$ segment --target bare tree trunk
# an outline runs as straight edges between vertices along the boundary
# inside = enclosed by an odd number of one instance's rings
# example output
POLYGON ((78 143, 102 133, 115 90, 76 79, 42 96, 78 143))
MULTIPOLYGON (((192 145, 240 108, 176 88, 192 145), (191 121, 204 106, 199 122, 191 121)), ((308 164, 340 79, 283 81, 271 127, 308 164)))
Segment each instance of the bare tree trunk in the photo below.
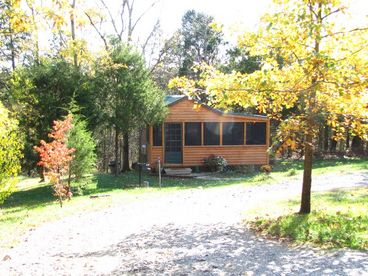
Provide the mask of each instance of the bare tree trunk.
POLYGON ((328 144, 329 146, 329 127, 326 125, 324 128, 324 151, 328 151, 329 147, 328 144))
POLYGON ((364 146, 362 139, 360 137, 356 136, 355 135, 352 139, 351 148, 353 153, 359 153, 363 152, 364 149, 363 144, 364 146))
POLYGON ((129 135, 128 133, 124 133, 123 138, 124 143, 123 150, 124 153, 123 158, 124 158, 122 171, 125 172, 130 170, 129 157, 129 135))
POLYGON ((16 61, 15 63, 16 56, 15 49, 14 45, 13 38, 12 34, 10 34, 10 44, 11 58, 12 70, 14 71, 16 68, 16 61))
POLYGON ((119 172, 119 131, 118 127, 115 127, 115 171, 114 169, 115 176, 117 176, 119 172))
POLYGON ((37 64, 39 64, 39 34, 38 25, 37 25, 35 9, 32 4, 31 4, 27 1, 26 1, 29 8, 30 8, 32 17, 32 24, 34 28, 34 39, 33 37, 34 43, 34 47, 33 51, 34 55, 34 59, 37 64))
POLYGON ((324 129, 323 125, 320 125, 319 129, 318 138, 318 147, 316 151, 317 152, 321 155, 323 151, 323 148, 324 144, 323 146, 324 141, 323 137, 324 133, 324 129))
POLYGON ((71 186, 71 179, 72 175, 71 166, 71 162, 69 162, 68 175, 68 181, 67 181, 69 189, 71 186))
POLYGON ((303 180, 302 189, 301 202, 299 214, 306 214, 310 213, 311 209, 311 193, 312 173, 313 151, 313 145, 312 147, 313 138, 312 134, 308 133, 306 136, 305 144, 304 149, 304 163, 303 180))
POLYGON ((348 131, 347 133, 346 140, 345 151, 349 151, 350 149, 350 135, 348 131))
POLYGON ((76 0, 73 0, 71 4, 71 11, 70 16, 71 30, 73 49, 73 59, 74 65, 77 69, 78 65, 78 58, 76 48, 76 42, 75 25, 75 12, 76 0))
POLYGON ((138 162, 141 163, 143 162, 142 151, 142 141, 143 129, 139 129, 139 143, 138 158, 138 162))
POLYGON ((37 170, 40 178, 40 182, 45 182, 44 167, 40 166, 37 166, 37 170))
POLYGON ((337 141, 333 138, 332 138, 335 134, 336 133, 332 133, 332 136, 330 140, 330 153, 336 153, 337 145, 337 141))

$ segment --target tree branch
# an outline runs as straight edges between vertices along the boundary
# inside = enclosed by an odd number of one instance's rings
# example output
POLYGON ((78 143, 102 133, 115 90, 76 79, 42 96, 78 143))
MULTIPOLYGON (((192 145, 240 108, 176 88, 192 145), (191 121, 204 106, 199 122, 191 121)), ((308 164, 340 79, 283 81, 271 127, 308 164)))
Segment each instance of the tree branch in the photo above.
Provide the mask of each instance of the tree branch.
POLYGON ((105 37, 100 31, 95 24, 90 16, 86 11, 85 14, 89 20, 90 23, 95 30, 102 40, 105 46, 105 49, 108 50, 109 50, 109 47, 105 37))
POLYGON ((104 7, 107 11, 109 15, 113 28, 116 34, 119 35, 115 21, 112 15, 110 10, 106 4, 104 0, 100 0, 100 1, 104 7))
MULTIPOLYGON (((138 18, 133 25, 131 29, 132 33, 135 28, 137 24, 149 10, 150 10, 160 1, 154 1, 138 18)), ((134 0, 133 0, 133 2, 134 4, 134 0)))
POLYGON ((160 20, 158 19, 155 24, 149 35, 147 37, 145 41, 142 46, 142 52, 145 53, 145 49, 147 45, 151 39, 157 31, 159 29, 160 25, 160 20))
POLYGON ((328 17, 334 14, 335 13, 342 11, 340 10, 342 9, 338 9, 333 11, 328 14, 325 15, 320 19, 323 20, 328 17))
POLYGON ((342 31, 330 34, 328 34, 324 36, 320 37, 323 38, 330 37, 341 34, 349 33, 359 31, 364 31, 368 30, 368 27, 364 27, 366 28, 358 28, 352 29, 348 31, 342 31))

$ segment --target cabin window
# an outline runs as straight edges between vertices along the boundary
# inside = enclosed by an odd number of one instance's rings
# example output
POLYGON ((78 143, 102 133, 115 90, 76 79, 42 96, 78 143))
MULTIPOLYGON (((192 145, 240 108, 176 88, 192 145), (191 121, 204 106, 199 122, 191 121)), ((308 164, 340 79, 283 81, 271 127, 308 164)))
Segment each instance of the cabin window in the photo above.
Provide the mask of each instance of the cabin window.
POLYGON ((204 123, 204 145, 219 145, 220 143, 220 123, 214 122, 206 122, 208 123, 204 123))
POLYGON ((265 145, 266 143, 266 123, 264 122, 259 122, 255 123, 246 123, 246 144, 251 145, 265 145))
POLYGON ((185 123, 185 145, 191 146, 200 145, 201 145, 201 123, 199 122, 195 122, 191 123, 185 123))
POLYGON ((153 146, 162 146, 162 125, 160 124, 158 125, 153 126, 153 146))
POLYGON ((223 123, 222 136, 222 144, 225 145, 243 145, 244 143, 244 123, 240 122, 225 122, 223 123))

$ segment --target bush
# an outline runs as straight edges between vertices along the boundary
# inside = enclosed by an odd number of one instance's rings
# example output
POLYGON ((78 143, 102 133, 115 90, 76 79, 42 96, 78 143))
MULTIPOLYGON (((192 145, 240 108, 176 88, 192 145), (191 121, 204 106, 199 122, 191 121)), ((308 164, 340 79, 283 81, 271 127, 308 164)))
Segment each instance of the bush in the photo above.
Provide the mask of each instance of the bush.
POLYGON ((272 171, 272 166, 270 165, 264 165, 260 167, 260 169, 262 172, 269 173, 272 171))
POLYGON ((223 171, 226 166, 227 166, 227 162, 225 158, 221 156, 218 156, 212 155, 207 158, 204 159, 204 163, 212 172, 219 171, 223 171))
POLYGON ((20 169, 20 160, 22 156, 21 152, 23 145, 20 138, 18 134, 18 126, 16 121, 9 117, 9 111, 0 103, 0 205, 4 202, 6 198, 10 196, 14 189, 16 182, 16 177, 20 169))
POLYGON ((87 129, 86 122, 74 116, 72 123, 73 127, 68 134, 68 148, 75 148, 74 157, 70 166, 70 174, 74 176, 76 181, 81 183, 84 181, 80 181, 83 175, 90 173, 94 170, 96 159, 95 149, 96 145, 91 133, 87 129))
POLYGON ((288 171, 288 176, 293 176, 297 174, 297 171, 293 168, 288 171))
POLYGON ((251 174, 255 172, 256 170, 256 169, 255 165, 228 165, 226 169, 230 171, 231 171, 243 174, 251 174))

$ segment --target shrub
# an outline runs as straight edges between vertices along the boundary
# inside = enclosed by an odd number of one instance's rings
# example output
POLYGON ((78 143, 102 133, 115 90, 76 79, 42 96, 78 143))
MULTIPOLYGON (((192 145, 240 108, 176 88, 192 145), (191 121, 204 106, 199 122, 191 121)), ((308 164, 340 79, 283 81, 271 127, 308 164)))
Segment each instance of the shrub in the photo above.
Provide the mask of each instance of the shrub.
MULTIPOLYGON (((78 183, 85 183, 82 181, 80 181, 85 174, 91 173, 94 169, 96 162, 96 158, 95 149, 96 145, 91 133, 87 129, 86 122, 74 116, 72 121, 73 127, 68 134, 68 139, 67 143, 69 148, 74 148, 73 159, 70 165, 70 176, 73 175, 78 183)), ((78 185, 79 188, 83 188, 84 185, 78 185)))
POLYGON ((255 172, 256 170, 255 165, 228 165, 226 169, 230 171, 232 171, 243 174, 251 174, 255 172))
POLYGON ((294 169, 290 169, 288 172, 288 176, 293 176, 297 174, 297 171, 294 169))
POLYGON ((223 171, 226 166, 227 166, 227 162, 225 158, 221 156, 218 156, 212 155, 207 158, 203 159, 205 164, 212 172, 217 171, 223 171))
POLYGON ((20 159, 22 156, 21 152, 23 145, 20 138, 18 134, 18 126, 16 121, 9 117, 9 111, 0 103, 0 205, 4 202, 7 197, 9 197, 14 189, 16 182, 16 177, 20 169, 20 159))
POLYGON ((71 188, 69 182, 67 185, 63 183, 63 175, 69 171, 70 162, 74 159, 72 153, 76 150, 73 148, 68 148, 67 143, 67 133, 72 127, 71 120, 72 122, 72 116, 68 115, 64 121, 54 121, 53 129, 48 136, 53 140, 47 144, 44 140, 39 141, 41 145, 39 147, 35 146, 35 150, 40 154, 40 161, 37 165, 43 166, 46 170, 45 174, 49 179, 53 186, 55 196, 58 197, 60 205, 62 208, 63 199, 66 198, 70 199, 72 195, 71 188))
POLYGON ((272 166, 270 165, 264 165, 263 166, 262 165, 260 169, 262 172, 269 173, 272 171, 272 166))

